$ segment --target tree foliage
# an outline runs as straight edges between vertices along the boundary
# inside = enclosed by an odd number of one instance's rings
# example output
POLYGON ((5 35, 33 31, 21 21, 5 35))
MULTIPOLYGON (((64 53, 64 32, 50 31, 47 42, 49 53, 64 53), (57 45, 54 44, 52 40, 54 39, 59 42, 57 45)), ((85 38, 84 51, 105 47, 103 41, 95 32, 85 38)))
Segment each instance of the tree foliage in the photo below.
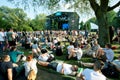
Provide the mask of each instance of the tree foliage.
POLYGON ((32 20, 28 18, 27 19, 27 15, 22 9, 16 8, 13 9, 3 6, 1 7, 0 8, 0 20, 1 28, 8 29, 8 28, 12 28, 18 31, 28 31, 39 30, 43 30, 45 26, 46 17, 45 16, 47 15, 43 14, 37 15, 35 19, 32 20))
POLYGON ((43 30, 45 28, 46 16, 45 14, 40 14, 36 16, 35 19, 32 20, 30 24, 30 25, 33 29, 34 30, 43 30))
POLYGON ((23 25, 27 25, 26 22, 27 17, 25 16, 27 16, 25 12, 24 14, 24 11, 21 9, 17 8, 13 9, 3 6, 1 7, 0 8, 0 19, 1 27, 5 29, 10 28, 12 28, 18 30, 22 30, 19 28, 24 28, 23 25))
POLYGON ((120 27, 120 9, 117 14, 113 19, 112 25, 116 28, 114 29, 116 29, 120 27))

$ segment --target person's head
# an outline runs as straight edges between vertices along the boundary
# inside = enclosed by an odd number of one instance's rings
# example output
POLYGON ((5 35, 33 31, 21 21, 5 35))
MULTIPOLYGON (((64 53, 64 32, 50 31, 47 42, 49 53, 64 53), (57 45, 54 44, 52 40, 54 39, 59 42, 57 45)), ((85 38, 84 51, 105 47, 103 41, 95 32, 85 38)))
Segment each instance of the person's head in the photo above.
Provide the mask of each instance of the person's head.
POLYGON ((2 30, 4 29, 0 28, 0 32, 4 31, 2 30))
POLYGON ((119 61, 120 59, 120 54, 118 57, 119 61))
POLYGON ((74 42, 70 41, 70 45, 73 45, 73 43, 74 42))
POLYGON ((78 66, 76 65, 72 65, 72 71, 78 71, 78 66))
POLYGON ((79 46, 76 44, 74 44, 74 47, 77 48, 79 46))
POLYGON ((95 71, 100 70, 103 68, 104 64, 104 62, 100 60, 96 60, 98 61, 95 61, 94 66, 94 70, 97 70, 95 71))
POLYGON ((10 28, 10 31, 13 31, 13 28, 10 28))
POLYGON ((94 42, 94 45, 97 45, 98 43, 98 41, 96 39, 94 42))
POLYGON ((46 49, 42 49, 41 52, 42 54, 47 53, 47 50, 46 49))
POLYGON ((14 51, 18 48, 16 46, 12 46, 10 50, 10 51, 14 51))
POLYGON ((107 48, 111 48, 111 44, 108 43, 104 46, 107 48))
POLYGON ((62 43, 59 42, 56 44, 60 45, 62 43))
POLYGON ((10 61, 10 56, 8 55, 4 55, 3 57, 3 61, 10 61))
POLYGON ((34 44, 37 44, 37 41, 35 39, 34 44))
POLYGON ((26 60, 29 61, 31 61, 33 59, 33 55, 28 55, 26 60))

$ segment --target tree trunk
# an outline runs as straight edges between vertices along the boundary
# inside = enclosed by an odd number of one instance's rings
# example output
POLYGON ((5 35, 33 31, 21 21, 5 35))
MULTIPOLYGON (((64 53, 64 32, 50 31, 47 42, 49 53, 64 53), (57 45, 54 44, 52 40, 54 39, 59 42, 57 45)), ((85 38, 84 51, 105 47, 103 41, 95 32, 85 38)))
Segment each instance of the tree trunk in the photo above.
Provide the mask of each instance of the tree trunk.
POLYGON ((107 11, 105 11, 97 10, 95 14, 97 18, 99 29, 99 40, 98 40, 100 45, 102 46, 100 47, 104 47, 106 43, 110 43, 109 34, 109 30, 107 16, 107 11))

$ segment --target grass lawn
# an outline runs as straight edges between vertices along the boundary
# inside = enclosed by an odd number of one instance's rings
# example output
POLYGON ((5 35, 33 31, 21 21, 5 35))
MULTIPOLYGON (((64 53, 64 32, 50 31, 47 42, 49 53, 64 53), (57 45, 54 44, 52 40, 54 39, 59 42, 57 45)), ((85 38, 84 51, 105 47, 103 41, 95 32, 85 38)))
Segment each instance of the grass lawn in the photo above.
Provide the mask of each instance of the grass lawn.
MULTIPOLYGON (((75 77, 65 76, 58 73, 50 69, 45 68, 38 65, 38 70, 39 68, 38 73, 38 75, 37 80, 75 80, 75 77)), ((66 56, 67 52, 66 51, 66 47, 63 49, 64 53, 62 56, 56 56, 55 55, 56 59, 61 60, 67 63, 71 64, 75 64, 79 66, 80 67, 81 67, 76 60, 66 60, 66 56)), ((115 54, 114 57, 115 55, 115 60, 118 56, 119 55, 120 55, 120 45, 116 44, 111 45, 114 46, 115 46, 119 47, 118 49, 114 50, 115 54)), ((84 55, 80 61, 87 62, 92 62, 92 59, 89 57, 84 57, 84 55)), ((18 48, 26 53, 24 54, 26 55, 30 54, 29 51, 31 50, 22 49, 24 48, 18 48)), ((120 78, 118 79, 108 79, 111 80, 120 80, 120 78)), ((66 46, 68 45, 67 43, 66 46)), ((83 68, 85 68, 84 66, 83 68)))

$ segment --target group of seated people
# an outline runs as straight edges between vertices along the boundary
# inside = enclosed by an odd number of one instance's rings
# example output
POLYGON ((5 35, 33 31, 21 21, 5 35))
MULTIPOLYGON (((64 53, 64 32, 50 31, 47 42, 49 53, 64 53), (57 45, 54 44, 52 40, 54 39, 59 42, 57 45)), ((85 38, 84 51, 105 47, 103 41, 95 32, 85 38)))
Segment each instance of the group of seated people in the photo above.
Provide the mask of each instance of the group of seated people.
MULTIPOLYGON (((53 62, 42 60, 43 59, 39 57, 41 56, 42 58, 44 55, 48 55, 47 51, 44 49, 40 51, 44 54, 42 54, 37 58, 33 57, 33 55, 32 54, 27 56, 26 60, 23 65, 23 66, 25 70, 25 75, 26 79, 30 80, 32 80, 30 79, 35 80, 37 75, 38 70, 37 65, 38 63, 41 67, 42 66, 53 69, 54 70, 57 72, 61 73, 62 74, 67 75, 76 76, 77 80, 82 80, 80 79, 87 80, 97 80, 95 79, 102 80, 106 80, 106 77, 102 74, 104 74, 103 71, 105 66, 105 62, 104 62, 101 60, 97 60, 93 63, 85 63, 83 62, 79 64, 81 64, 88 67, 93 67, 93 69, 88 69, 88 68, 83 70, 80 72, 78 72, 79 68, 79 66, 77 65, 72 65, 67 63, 61 62, 57 62, 53 61, 53 62), (30 76, 29 75, 31 70, 34 70, 33 74, 30 76)), ((19 66, 15 63, 17 62, 12 63, 11 61, 12 57, 11 59, 10 55, 4 55, 3 57, 3 61, 0 62, 0 70, 4 76, 5 79, 1 79, 4 80, 16 80, 13 78, 17 78, 12 76, 17 76, 16 74, 20 72, 17 72, 17 68, 19 68, 19 66)), ((120 72, 120 57, 119 55, 118 59, 117 59, 113 61, 105 60, 108 61, 115 65, 117 70, 120 72)))
MULTIPOLYGON (((75 42, 74 43, 70 41, 70 45, 68 45, 66 49, 67 49, 67 60, 69 60, 73 58, 76 60, 80 61, 83 55, 93 56, 91 57, 98 59, 93 63, 85 63, 83 62, 79 64, 81 64, 88 67, 93 67, 93 69, 84 69, 84 70, 79 72, 79 68, 80 69, 78 65, 74 65, 63 62, 64 63, 53 61, 54 59, 55 61, 55 57, 53 54, 49 53, 47 49, 39 48, 39 46, 35 40, 31 46, 32 48, 32 54, 29 55, 25 57, 25 56, 24 52, 18 51, 16 46, 11 47, 9 54, 10 55, 5 55, 4 54, 3 59, 0 63, 0 70, 6 79, 0 79, 1 80, 15 80, 16 77, 12 77, 14 76, 14 74, 17 74, 17 68, 21 67, 17 64, 17 63, 22 60, 24 61, 22 67, 24 67, 25 71, 25 75, 26 79, 31 80, 31 79, 34 80, 36 79, 37 71, 38 73, 37 65, 38 63, 41 67, 42 66, 53 69, 55 71, 65 75, 69 75, 76 76, 77 79, 79 80, 83 79, 84 80, 97 80, 95 79, 102 80, 106 80, 106 77, 102 74, 105 74, 101 72, 103 71, 104 73, 104 70, 109 63, 115 63, 115 65, 117 64, 117 69, 120 73, 120 63, 118 63, 120 61, 120 57, 119 56, 118 60, 113 61, 114 57, 114 53, 111 48, 111 45, 106 43, 105 48, 100 47, 100 46, 96 40, 94 40, 90 48, 89 42, 85 44, 83 48, 82 47, 81 48, 82 44, 77 44, 79 43, 75 42), (32 71, 32 69, 34 74, 31 74, 31 77, 30 75, 30 71, 32 71), (13 75, 12 73, 13 72, 13 75)), ((56 46, 53 48, 55 51, 56 56, 60 56, 63 55, 62 48, 62 47, 60 44, 60 42, 58 42, 54 45, 56 46)), ((15 75, 16 76, 18 75, 15 75)))

